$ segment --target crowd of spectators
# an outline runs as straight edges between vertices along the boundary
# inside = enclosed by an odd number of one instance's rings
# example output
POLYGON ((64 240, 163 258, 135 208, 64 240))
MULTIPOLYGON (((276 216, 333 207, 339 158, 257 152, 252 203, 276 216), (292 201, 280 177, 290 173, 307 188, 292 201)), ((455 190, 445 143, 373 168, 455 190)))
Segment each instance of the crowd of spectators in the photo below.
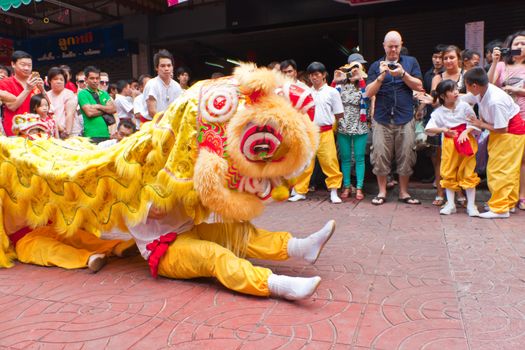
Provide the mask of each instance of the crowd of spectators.
MULTIPOLYGON (((417 59, 407 54, 400 32, 391 31, 386 34, 383 43, 385 55, 369 64, 359 52, 352 53, 344 65, 334 71, 331 82, 329 72, 322 62, 312 62, 301 72, 293 59, 270 63, 267 67, 283 74, 296 84, 311 91, 316 104, 315 123, 320 127, 320 144, 316 156, 333 204, 354 196, 356 200, 364 200, 365 155, 369 144, 372 172, 377 178, 378 192, 372 196, 372 205, 382 205, 388 200, 387 191, 392 185, 392 176, 396 176, 399 184, 398 201, 415 205, 422 203, 409 192, 409 180, 416 165, 418 128, 427 126, 425 148, 432 161, 436 196, 433 204, 442 208, 441 214, 450 214, 456 211, 455 202, 469 205, 468 214, 477 217, 472 198, 473 181, 459 181, 464 178, 475 178, 473 173, 468 176, 458 168, 468 163, 468 167, 487 174, 491 198, 487 204, 486 212, 478 215, 489 218, 506 217, 517 208, 525 210, 525 34, 522 30, 511 35, 503 42, 496 40, 488 43, 483 54, 484 66, 480 67, 482 54, 469 49, 462 50, 454 44, 437 45, 431 54, 432 68, 423 74, 417 59), (461 153, 467 142, 474 151, 468 155, 461 153), (488 158, 487 169, 479 169, 483 155, 488 158), (457 123, 467 127, 456 132, 457 123), (451 146, 447 138, 453 139, 456 150, 451 146), (450 173, 457 177, 452 182, 450 173)), ((43 79, 34 69, 31 55, 22 51, 13 52, 11 67, 0 66, 0 93, 3 134, 13 136, 12 121, 15 114, 36 113, 52 120, 56 128, 55 136, 64 139, 74 136, 84 136, 106 147, 139 129, 142 123, 148 122, 159 112, 163 111, 190 86, 190 71, 184 67, 175 68, 172 55, 165 49, 154 54, 155 77, 145 74, 136 79, 111 81, 109 74, 91 65, 73 75, 69 67, 64 65, 51 68, 43 79), (38 111, 30 106, 34 96, 38 96, 38 111)), ((304 200, 310 188, 310 179, 314 171, 315 159, 299 178, 291 194, 290 201, 304 200)), ((211 78, 223 76, 219 72, 211 78)))

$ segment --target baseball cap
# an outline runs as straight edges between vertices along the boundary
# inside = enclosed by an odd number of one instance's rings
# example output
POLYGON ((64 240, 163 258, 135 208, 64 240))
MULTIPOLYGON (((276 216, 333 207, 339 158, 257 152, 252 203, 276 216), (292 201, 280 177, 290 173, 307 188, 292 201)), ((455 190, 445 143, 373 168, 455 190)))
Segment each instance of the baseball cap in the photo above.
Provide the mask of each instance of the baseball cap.
POLYGON ((367 62, 361 54, 357 53, 354 53, 350 55, 349 54, 347 63, 357 62, 363 64, 367 64, 367 62))

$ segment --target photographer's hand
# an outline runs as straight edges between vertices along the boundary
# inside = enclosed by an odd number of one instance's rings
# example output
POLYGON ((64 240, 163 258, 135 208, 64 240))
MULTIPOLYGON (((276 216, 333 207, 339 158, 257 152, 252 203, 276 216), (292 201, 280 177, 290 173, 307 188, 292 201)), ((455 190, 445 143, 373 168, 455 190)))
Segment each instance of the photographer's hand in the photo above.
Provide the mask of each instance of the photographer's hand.
POLYGON ((386 61, 381 61, 379 66, 379 70, 380 74, 381 75, 388 71, 389 71, 388 64, 386 61))
POLYGON ((337 83, 344 82, 346 79, 346 75, 343 71, 339 70, 335 70, 334 73, 334 81, 337 83))
POLYGON ((501 52, 499 47, 495 47, 493 50, 492 55, 493 63, 491 64, 497 64, 501 59, 501 52))
POLYGON ((389 69, 389 73, 394 77, 403 77, 405 73, 405 72, 402 66, 398 63, 397 64, 396 63, 397 67, 395 70, 389 69))
POLYGON ((43 83, 42 79, 39 77, 31 77, 27 80, 25 89, 29 92, 33 91, 36 86, 43 83))

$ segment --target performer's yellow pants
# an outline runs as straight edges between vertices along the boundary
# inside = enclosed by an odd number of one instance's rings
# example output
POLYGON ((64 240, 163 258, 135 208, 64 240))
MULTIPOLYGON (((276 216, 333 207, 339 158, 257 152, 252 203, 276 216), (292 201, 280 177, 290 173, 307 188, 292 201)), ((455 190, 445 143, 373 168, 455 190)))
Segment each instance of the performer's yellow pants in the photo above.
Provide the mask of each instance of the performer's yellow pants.
POLYGON ((442 154, 441 159, 440 172, 442 179, 440 183, 442 187, 456 191, 463 189, 475 188, 479 184, 480 179, 475 171, 476 163, 476 155, 478 148, 477 142, 472 135, 469 135, 469 141, 474 153, 472 156, 465 156, 456 151, 453 138, 444 137, 442 145, 442 154))
MULTIPOLYGON (((215 277, 227 288, 243 293, 260 296, 269 296, 270 292, 267 285, 268 277, 273 273, 270 269, 251 265, 252 263, 235 255, 232 250, 242 249, 244 247, 233 246, 231 250, 216 242, 230 241, 234 242, 237 237, 223 237, 233 234, 229 231, 221 230, 221 224, 203 224, 195 226, 192 230, 179 235, 175 241, 171 243, 167 251, 161 259, 158 268, 158 274, 167 277, 181 279, 187 279, 199 277, 215 277)), ((245 247, 246 257, 270 260, 284 260, 288 259, 287 247, 291 234, 287 232, 271 232, 260 229, 255 229, 245 247)), ((239 241, 236 245, 243 245, 239 241)))
POLYGON ((50 226, 39 227, 30 232, 18 241, 15 247, 17 258, 20 262, 34 264, 42 266, 56 266, 68 269, 86 268, 89 257, 94 254, 99 253, 110 255, 116 245, 123 241, 121 240, 103 240, 92 234, 83 230, 79 230, 74 234, 67 237, 57 234, 54 228, 50 226))
MULTIPOLYGON (((320 132, 320 140, 318 149, 316 155, 322 170, 325 175, 327 176, 325 182, 328 189, 337 189, 341 187, 343 175, 340 170, 333 131, 320 132)), ((309 184, 315 165, 315 157, 310 163, 309 167, 297 178, 297 182, 294 188, 296 193, 305 195, 308 191, 309 184)))
POLYGON ((491 197, 487 204, 494 213, 503 213, 516 206, 519 196, 520 169, 525 143, 525 135, 504 134, 491 132, 489 137, 488 146, 487 180, 489 189, 491 193, 491 197))

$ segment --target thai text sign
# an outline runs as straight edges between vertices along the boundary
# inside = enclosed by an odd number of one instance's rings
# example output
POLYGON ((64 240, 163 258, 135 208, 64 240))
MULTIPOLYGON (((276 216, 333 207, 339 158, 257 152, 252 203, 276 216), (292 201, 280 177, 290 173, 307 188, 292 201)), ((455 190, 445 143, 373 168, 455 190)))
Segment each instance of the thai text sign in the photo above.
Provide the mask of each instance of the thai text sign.
POLYGON ((110 27, 93 29, 76 32, 72 32, 20 41, 16 42, 15 47, 28 52, 32 54, 34 63, 60 62, 65 61, 94 59, 124 55, 128 53, 128 45, 127 41, 123 39, 123 29, 122 24, 110 27))

